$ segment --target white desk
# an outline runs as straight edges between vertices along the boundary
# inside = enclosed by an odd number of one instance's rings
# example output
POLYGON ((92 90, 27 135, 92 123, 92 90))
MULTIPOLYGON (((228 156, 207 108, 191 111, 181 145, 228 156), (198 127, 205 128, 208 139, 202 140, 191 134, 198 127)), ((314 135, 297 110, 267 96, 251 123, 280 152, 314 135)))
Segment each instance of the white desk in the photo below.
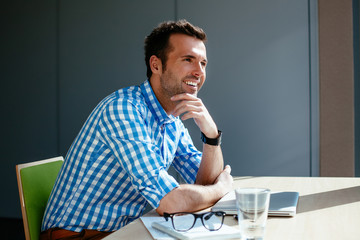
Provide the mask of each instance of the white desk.
MULTIPOLYGON (((296 216, 291 218, 273 217, 268 218, 266 230, 265 240, 321 240, 342 239, 351 240, 360 239, 360 178, 321 178, 299 177, 239 177, 234 179, 234 188, 241 187, 264 187, 269 188, 273 191, 298 191, 300 195, 296 216)), ((126 239, 153 239, 142 223, 143 222, 139 219, 108 236, 105 240, 126 239)), ((224 223, 237 228, 237 223, 232 217, 227 216, 224 223)))

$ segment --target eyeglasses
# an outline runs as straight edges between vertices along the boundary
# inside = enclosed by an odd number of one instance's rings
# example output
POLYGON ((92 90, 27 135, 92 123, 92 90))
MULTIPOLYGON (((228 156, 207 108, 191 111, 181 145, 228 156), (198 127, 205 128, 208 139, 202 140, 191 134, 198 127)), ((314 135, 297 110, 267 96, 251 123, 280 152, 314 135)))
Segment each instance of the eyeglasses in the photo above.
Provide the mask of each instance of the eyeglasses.
POLYGON ((226 215, 225 212, 221 211, 218 211, 214 212, 208 212, 200 214, 198 214, 186 212, 168 213, 164 212, 164 217, 167 222, 170 217, 172 221, 172 225, 175 230, 183 232, 187 231, 193 228, 195 224, 197 219, 200 218, 202 223, 205 228, 211 231, 216 231, 220 229, 222 227, 225 215, 226 215))

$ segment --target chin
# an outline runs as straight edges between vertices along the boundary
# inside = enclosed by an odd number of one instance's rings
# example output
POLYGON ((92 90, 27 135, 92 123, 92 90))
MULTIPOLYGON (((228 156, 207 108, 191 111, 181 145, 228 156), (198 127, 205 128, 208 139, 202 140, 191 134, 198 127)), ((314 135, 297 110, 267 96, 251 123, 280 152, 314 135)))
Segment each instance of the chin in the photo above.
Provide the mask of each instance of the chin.
POLYGON ((189 95, 197 96, 198 92, 198 90, 191 90, 187 89, 187 91, 185 90, 182 92, 184 93, 191 94, 189 95))
POLYGON ((194 92, 187 92, 187 93, 196 97, 197 97, 198 92, 196 91, 194 92))

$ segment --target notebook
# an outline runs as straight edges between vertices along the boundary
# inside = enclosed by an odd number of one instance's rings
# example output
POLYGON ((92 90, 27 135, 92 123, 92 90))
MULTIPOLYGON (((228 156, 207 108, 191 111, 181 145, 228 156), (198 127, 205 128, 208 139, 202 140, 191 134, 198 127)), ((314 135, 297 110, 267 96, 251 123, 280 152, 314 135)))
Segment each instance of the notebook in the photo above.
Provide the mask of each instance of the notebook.
POLYGON ((240 239, 240 233, 238 229, 229 226, 224 224, 222 226, 219 230, 215 231, 210 231, 205 228, 202 224, 200 219, 197 220, 194 227, 188 231, 184 232, 176 231, 173 227, 171 221, 166 221, 163 217, 162 220, 152 222, 151 226, 156 229, 169 235, 177 239, 201 240, 220 239, 235 239, 233 238, 240 239))
MULTIPOLYGON (((272 192, 270 196, 270 203, 269 207, 268 216, 288 216, 290 217, 295 216, 298 202, 299 194, 298 192, 272 192)), ((212 211, 223 211, 227 213, 225 214, 232 215, 236 215, 237 213, 235 195, 235 191, 233 190, 224 196, 212 207, 212 211)))

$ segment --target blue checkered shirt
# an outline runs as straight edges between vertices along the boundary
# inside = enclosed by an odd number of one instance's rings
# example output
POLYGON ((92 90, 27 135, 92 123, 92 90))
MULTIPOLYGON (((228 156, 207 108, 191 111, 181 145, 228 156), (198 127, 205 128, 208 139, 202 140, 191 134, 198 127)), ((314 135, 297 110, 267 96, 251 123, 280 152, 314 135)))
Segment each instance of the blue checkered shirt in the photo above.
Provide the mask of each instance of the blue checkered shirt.
POLYGON ((157 208, 161 199, 174 188, 180 185, 167 171, 171 163, 187 183, 194 183, 201 158, 201 153, 194 146, 187 130, 180 119, 167 114, 161 106, 155 96, 148 80, 139 86, 134 86, 118 90, 101 101, 90 115, 70 148, 49 199, 42 225, 42 231, 56 227, 79 232, 83 229, 95 229, 101 231, 113 231, 119 229, 140 216, 148 202, 153 208, 157 208))

